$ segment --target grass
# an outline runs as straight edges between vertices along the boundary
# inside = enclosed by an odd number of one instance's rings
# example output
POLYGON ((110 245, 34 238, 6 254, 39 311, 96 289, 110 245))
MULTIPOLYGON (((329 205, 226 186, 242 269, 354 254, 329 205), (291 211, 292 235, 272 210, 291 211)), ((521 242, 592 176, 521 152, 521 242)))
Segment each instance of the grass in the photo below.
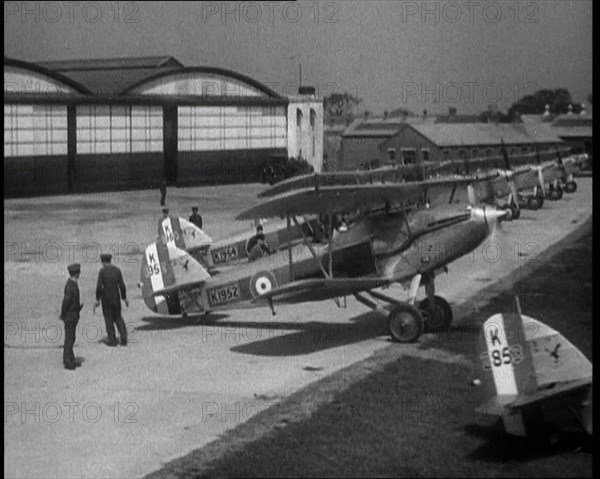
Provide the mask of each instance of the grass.
MULTIPOLYGON (((333 401, 322 406, 308 419, 287 425, 238 450, 228 452, 196 477, 373 477, 377 476, 454 477, 592 477, 592 455, 587 452, 576 452, 566 441, 551 449, 528 440, 505 435, 490 423, 474 415, 473 406, 478 402, 469 383, 474 368, 463 363, 449 363, 404 357, 337 394, 333 401)), ((483 309, 461 322, 461 327, 439 335, 429 345, 472 357, 474 340, 481 322, 494 313, 513 310, 513 294, 519 293, 524 314, 537 318, 558 330, 588 357, 592 358, 592 232, 569 246, 527 278, 515 284, 513 289, 502 294, 483 309)), ((180 477, 191 477, 181 471, 180 477)))

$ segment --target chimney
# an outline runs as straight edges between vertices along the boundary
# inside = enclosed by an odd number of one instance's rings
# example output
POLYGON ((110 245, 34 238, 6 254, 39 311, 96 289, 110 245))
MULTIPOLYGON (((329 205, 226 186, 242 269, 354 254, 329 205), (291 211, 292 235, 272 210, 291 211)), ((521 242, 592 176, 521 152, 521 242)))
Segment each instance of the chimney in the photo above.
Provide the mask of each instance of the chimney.
POLYGON ((313 86, 301 86, 303 85, 299 86, 298 91, 299 95, 308 96, 312 97, 313 99, 315 96, 315 87, 313 86))
POLYGON ((545 107, 545 111, 543 115, 543 117, 549 117, 550 115, 550 108, 549 104, 546 104, 545 107))

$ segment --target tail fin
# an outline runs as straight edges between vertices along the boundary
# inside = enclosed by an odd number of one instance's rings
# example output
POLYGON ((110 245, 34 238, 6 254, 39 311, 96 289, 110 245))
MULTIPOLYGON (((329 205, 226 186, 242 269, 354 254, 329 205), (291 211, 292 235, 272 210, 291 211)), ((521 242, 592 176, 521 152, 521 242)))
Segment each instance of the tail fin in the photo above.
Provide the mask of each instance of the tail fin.
POLYGON ((161 243, 170 246, 174 246, 180 249, 187 251, 200 248, 208 247, 213 240, 194 224, 182 218, 168 217, 158 223, 158 233, 161 243))
POLYGON ((155 312, 163 314, 181 314, 182 310, 179 296, 177 292, 154 297, 153 293, 176 285, 201 281, 211 277, 204 268, 186 252, 174 246, 162 244, 160 241, 149 245, 146 249, 141 268, 141 284, 144 301, 148 308, 155 312))

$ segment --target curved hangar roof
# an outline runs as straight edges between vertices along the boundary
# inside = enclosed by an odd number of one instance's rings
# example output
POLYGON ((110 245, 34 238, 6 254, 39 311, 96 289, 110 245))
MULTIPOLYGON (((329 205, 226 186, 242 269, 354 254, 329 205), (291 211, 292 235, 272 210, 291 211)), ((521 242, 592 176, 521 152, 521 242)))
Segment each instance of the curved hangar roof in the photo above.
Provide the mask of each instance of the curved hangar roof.
POLYGON ((97 97, 110 98, 141 95, 164 96, 203 96, 284 99, 265 85, 249 77, 230 70, 213 67, 186 67, 173 57, 139 57, 137 58, 121 58, 40 62, 36 64, 5 58, 5 93, 15 90, 7 85, 19 85, 26 89, 35 82, 54 85, 44 91, 56 93, 81 93, 97 97))

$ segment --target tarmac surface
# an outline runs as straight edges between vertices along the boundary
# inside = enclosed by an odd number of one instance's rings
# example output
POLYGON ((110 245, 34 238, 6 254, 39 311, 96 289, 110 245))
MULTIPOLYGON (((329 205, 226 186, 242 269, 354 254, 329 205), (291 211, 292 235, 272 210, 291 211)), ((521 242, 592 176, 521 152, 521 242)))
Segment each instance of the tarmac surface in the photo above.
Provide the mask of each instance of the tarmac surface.
MULTIPOLYGON (((365 358, 390 345, 386 319, 349 297, 346 308, 338 309, 332 301, 279 307, 274 318, 269 309, 242 310, 192 318, 162 318, 147 311, 137 288, 142 249, 155 238, 160 211, 157 191, 128 192, 5 200, 5 350, 5 477, 58 478, 85 477, 136 478, 160 468, 165 463, 211 442, 227 431, 307 385, 365 358), (109 348, 101 342, 106 332, 101 311, 92 312, 100 252, 110 252, 123 272, 131 305, 122 311, 131 336, 127 347, 109 348), (82 263, 80 286, 84 307, 78 327, 75 354, 84 364, 74 372, 62 368, 63 328, 58 318, 68 263, 75 261, 82 263)), ((519 220, 503 224, 493 237, 473 253, 449 265, 449 273, 436 278, 436 290, 454 306, 477 308, 478 292, 530 262, 587 220, 592 212, 592 178, 578 178, 578 191, 557 202, 546 201, 541 211, 523 211, 519 220)), ((173 215, 189 216, 192 203, 199 202, 207 233, 218 240, 249 225, 232 220, 240 211, 255 202, 262 185, 233 185, 216 187, 169 189, 167 201, 173 215)), ((385 292, 404 300, 407 293, 393 286, 385 292)))

